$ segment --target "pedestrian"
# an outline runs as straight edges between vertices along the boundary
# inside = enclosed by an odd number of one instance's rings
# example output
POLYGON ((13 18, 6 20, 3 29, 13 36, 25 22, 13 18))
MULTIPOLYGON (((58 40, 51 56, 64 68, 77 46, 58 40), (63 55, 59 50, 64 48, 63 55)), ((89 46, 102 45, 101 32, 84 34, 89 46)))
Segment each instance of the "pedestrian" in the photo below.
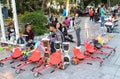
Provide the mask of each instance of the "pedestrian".
POLYGON ((70 24, 69 28, 72 29, 73 27, 73 19, 74 18, 70 19, 70 24))
POLYGON ((65 17, 67 13, 66 8, 64 8, 62 15, 64 17, 65 17))
POLYGON ((59 22, 57 17, 56 19, 55 17, 55 21, 53 22, 58 23, 59 22))
POLYGON ((98 13, 99 8, 95 8, 94 19, 95 22, 98 22, 100 20, 99 15, 99 11, 98 13))
POLYGON ((93 9, 92 8, 91 6, 89 11, 90 21, 93 21, 94 13, 93 9))
POLYGON ((66 24, 66 28, 68 29, 70 25, 70 19, 69 21, 68 17, 65 17, 64 23, 66 24))
POLYGON ((118 10, 118 16, 120 16, 120 5, 119 3, 118 10))
POLYGON ((68 33, 66 26, 65 28, 65 23, 63 22, 62 24, 58 23, 57 22, 56 26, 62 33, 64 37, 64 41, 66 42, 67 41, 72 42, 76 42, 76 40, 72 38, 74 37, 72 35, 68 33))
POLYGON ((7 34, 8 40, 10 40, 13 35, 15 38, 15 30, 13 22, 10 22, 8 26, 6 34, 7 34))
POLYGON ((75 29, 77 41, 77 47, 76 48, 80 49, 81 45, 81 41, 80 34, 81 30, 80 23, 81 21, 79 17, 77 15, 74 19, 73 17, 73 24, 74 22, 73 28, 75 29))
POLYGON ((106 15, 105 9, 105 5, 101 5, 100 13, 101 21, 101 27, 104 27, 105 19, 105 13, 106 15))
POLYGON ((101 24, 101 33, 103 36, 106 35, 105 21, 105 16, 106 12, 105 9, 105 5, 101 5, 100 12, 101 24))
POLYGON ((33 42, 34 38, 34 33, 32 29, 30 24, 26 24, 25 27, 25 29, 24 34, 28 36, 25 37, 26 42, 30 43, 33 42))
POLYGON ((73 13, 74 13, 74 17, 77 13, 77 10, 75 6, 73 13))
POLYGON ((117 18, 116 14, 114 12, 112 15, 112 21, 115 21, 117 18))
POLYGON ((49 22, 53 22, 54 20, 54 18, 53 13, 48 19, 49 22))
POLYGON ((56 28, 61 31, 62 29, 62 24, 58 22, 57 24, 56 22, 56 28))
POLYGON ((54 42, 57 41, 62 42, 60 43, 64 42, 64 38, 62 33, 61 32, 61 31, 56 28, 56 24, 55 23, 51 23, 49 26, 49 31, 50 29, 51 33, 49 36, 50 39, 53 38, 52 39, 54 38, 54 40, 49 40, 51 41, 50 42, 51 53, 54 53, 56 51, 54 47, 54 42))

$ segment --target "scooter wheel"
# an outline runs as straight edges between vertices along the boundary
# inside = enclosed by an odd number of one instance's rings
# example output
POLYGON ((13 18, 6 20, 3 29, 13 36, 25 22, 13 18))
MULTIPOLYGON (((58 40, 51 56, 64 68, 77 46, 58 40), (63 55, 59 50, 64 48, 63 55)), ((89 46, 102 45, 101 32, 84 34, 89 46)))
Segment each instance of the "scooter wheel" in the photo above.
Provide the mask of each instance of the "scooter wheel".
POLYGON ((76 65, 75 61, 73 59, 71 62, 72 65, 76 65))
POLYGON ((116 51, 116 49, 113 50, 113 55, 115 55, 116 51))
POLYGON ((21 70, 16 70, 15 72, 16 74, 20 74, 21 72, 21 70))
POLYGON ((100 62, 100 67, 102 67, 103 63, 103 61, 100 62))
POLYGON ((4 63, 0 63, 0 67, 4 67, 4 63))
POLYGON ((39 77, 39 73, 35 73, 32 75, 36 78, 39 77))
POLYGON ((63 66, 59 69, 63 70, 67 69, 68 65, 69 64, 64 64, 66 65, 61 65, 63 66))

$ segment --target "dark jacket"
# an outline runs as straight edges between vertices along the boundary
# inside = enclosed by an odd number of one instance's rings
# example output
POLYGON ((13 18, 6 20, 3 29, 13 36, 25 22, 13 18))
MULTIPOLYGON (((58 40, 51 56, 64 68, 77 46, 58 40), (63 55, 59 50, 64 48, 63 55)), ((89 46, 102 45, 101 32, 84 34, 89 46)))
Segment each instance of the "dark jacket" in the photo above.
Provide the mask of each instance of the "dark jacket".
POLYGON ((7 30, 7 32, 11 33, 15 33, 15 28, 12 28, 8 27, 7 30))
POLYGON ((26 36, 25 40, 28 42, 30 40, 34 40, 34 32, 32 30, 28 33, 29 32, 25 31, 24 34, 27 35, 29 36, 26 36))

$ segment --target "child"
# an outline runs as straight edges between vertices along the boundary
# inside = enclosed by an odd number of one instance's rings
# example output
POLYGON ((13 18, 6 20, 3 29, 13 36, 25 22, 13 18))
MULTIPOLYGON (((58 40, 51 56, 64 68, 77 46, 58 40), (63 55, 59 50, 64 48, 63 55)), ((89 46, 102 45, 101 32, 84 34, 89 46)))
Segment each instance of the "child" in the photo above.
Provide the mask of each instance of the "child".
POLYGON ((92 8, 91 7, 89 11, 90 21, 93 21, 93 18, 94 12, 92 8))
POLYGON ((32 51, 34 48, 35 43, 29 43, 25 46, 27 47, 26 50, 25 50, 21 53, 23 54, 22 58, 23 62, 25 60, 29 57, 32 52, 32 51))
POLYGON ((8 40, 10 40, 13 34, 14 37, 15 35, 15 30, 14 25, 11 21, 8 26, 9 26, 7 29, 6 35, 7 33, 8 37, 8 40))

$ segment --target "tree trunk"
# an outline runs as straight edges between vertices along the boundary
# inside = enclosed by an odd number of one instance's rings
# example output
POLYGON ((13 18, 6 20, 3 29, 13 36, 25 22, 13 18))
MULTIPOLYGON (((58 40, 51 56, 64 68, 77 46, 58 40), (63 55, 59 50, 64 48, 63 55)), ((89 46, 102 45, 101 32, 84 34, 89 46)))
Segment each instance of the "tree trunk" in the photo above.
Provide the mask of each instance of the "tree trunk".
POLYGON ((44 11, 44 8, 45 0, 42 0, 42 9, 40 10, 44 11))

